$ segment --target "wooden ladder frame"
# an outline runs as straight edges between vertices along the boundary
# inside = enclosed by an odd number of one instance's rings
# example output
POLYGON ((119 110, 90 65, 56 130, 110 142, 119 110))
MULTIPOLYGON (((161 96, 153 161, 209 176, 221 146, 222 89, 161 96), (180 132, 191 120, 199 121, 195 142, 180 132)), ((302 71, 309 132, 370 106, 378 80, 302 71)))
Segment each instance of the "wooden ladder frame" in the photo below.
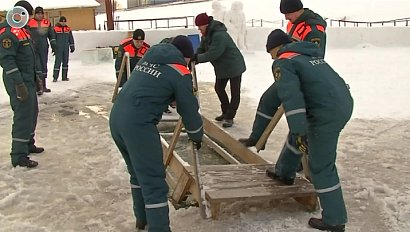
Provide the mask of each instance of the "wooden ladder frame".
MULTIPOLYGON (((312 211, 318 209, 317 197, 312 184, 303 178, 297 178, 295 185, 288 187, 284 190, 284 186, 260 173, 268 166, 273 166, 268 162, 242 144, 217 125, 206 118, 202 116, 203 124, 205 133, 203 141, 207 146, 211 148, 231 164, 229 165, 201 165, 201 174, 202 178, 213 174, 218 173, 218 168, 222 170, 227 168, 238 169, 249 167, 258 170, 257 180, 261 180, 261 185, 270 185, 273 190, 266 188, 256 186, 259 192, 259 194, 241 195, 241 192, 247 193, 248 192, 238 190, 236 195, 228 196, 225 194, 230 191, 235 193, 234 189, 211 189, 205 190, 205 198, 210 209, 212 218, 217 219, 220 212, 221 204, 228 203, 238 200, 245 200, 250 198, 259 199, 267 199, 292 198, 306 207, 307 209, 312 211), (218 144, 223 144, 228 152, 218 144)), ((179 133, 175 133, 180 126, 182 127, 182 121, 178 121, 170 146, 161 136, 161 142, 163 147, 164 163, 166 170, 166 180, 171 189, 169 197, 175 208, 185 207, 187 205, 185 201, 190 195, 196 202, 201 202, 200 195, 201 194, 196 186, 196 180, 194 177, 193 167, 188 164, 174 151, 175 144, 180 135, 179 133)), ((204 184, 209 187, 207 182, 204 184)), ((246 181, 242 184, 246 185, 246 181)))

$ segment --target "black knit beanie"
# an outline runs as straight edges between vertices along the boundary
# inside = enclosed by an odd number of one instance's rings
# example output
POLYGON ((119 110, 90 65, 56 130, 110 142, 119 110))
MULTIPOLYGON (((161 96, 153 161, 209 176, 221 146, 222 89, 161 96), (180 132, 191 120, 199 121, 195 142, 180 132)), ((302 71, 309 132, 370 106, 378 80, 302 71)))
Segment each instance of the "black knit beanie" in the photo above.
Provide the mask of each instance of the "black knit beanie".
POLYGON ((145 33, 144 31, 140 29, 136 29, 133 33, 133 39, 136 40, 145 40, 145 33))
POLYGON ((177 49, 181 51, 181 52, 185 58, 192 58, 194 54, 192 43, 188 37, 183 35, 179 35, 175 37, 171 42, 177 49))
POLYGON ((29 2, 25 1, 19 1, 13 6, 20 6, 24 8, 28 11, 29 15, 33 15, 33 8, 31 4, 29 2))
POLYGON ((269 54, 269 52, 270 50, 278 46, 292 42, 291 38, 283 31, 279 29, 274 29, 269 35, 267 39, 266 49, 269 54))
POLYGON ((280 5, 280 12, 283 14, 292 13, 302 9, 303 8, 303 4, 302 4, 301 0, 281 0, 280 5))
POLYGON ((67 22, 67 20, 65 16, 61 16, 59 19, 59 22, 67 22))
POLYGON ((35 8, 34 13, 35 14, 40 13, 44 14, 44 9, 41 7, 39 6, 35 8))

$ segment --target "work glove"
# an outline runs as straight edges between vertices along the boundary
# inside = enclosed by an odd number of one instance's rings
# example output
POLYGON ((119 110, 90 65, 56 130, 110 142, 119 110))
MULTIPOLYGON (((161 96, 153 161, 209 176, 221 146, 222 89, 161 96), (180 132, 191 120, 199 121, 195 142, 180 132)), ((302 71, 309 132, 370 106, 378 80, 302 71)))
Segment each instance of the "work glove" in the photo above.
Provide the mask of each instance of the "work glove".
POLYGON ((189 63, 195 62, 196 64, 198 61, 198 54, 195 53, 193 57, 191 58, 189 63))
POLYGON ((22 102, 26 101, 28 98, 28 90, 24 83, 23 82, 19 84, 16 84, 15 86, 17 95, 17 99, 22 102))
POLYGON ((74 45, 70 45, 70 53, 73 53, 75 50, 75 46, 74 45))
POLYGON ((307 154, 309 153, 308 148, 308 143, 307 136, 305 135, 303 136, 297 136, 296 140, 296 144, 298 148, 303 154, 307 154))
POLYGON ((55 44, 53 43, 51 43, 52 54, 54 57, 56 50, 57 52, 57 48, 55 44))
POLYGON ((190 60, 188 64, 189 71, 190 69, 192 72, 192 68, 191 65, 192 67, 192 62, 193 62, 197 63, 198 59, 197 61, 197 54, 194 54, 194 55, 190 60))
POLYGON ((195 148, 198 150, 201 148, 202 141, 195 141, 191 140, 195 148))

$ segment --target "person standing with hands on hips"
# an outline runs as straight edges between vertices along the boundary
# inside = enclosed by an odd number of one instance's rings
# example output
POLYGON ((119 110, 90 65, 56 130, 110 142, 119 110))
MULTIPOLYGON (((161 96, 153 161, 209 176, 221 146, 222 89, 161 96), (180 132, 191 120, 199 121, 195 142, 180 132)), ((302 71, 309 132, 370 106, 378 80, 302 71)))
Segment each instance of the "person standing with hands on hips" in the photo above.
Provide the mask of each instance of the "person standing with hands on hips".
POLYGON ((228 33, 225 25, 209 16, 205 13, 201 13, 195 17, 195 23, 202 35, 200 44, 192 60, 197 63, 211 62, 214 68, 216 79, 214 87, 221 104, 221 108, 222 114, 215 118, 216 121, 223 121, 222 127, 230 127, 233 125, 235 116, 237 112, 240 102, 241 84, 242 74, 246 71, 246 67, 244 59, 240 51, 228 33), (230 83, 231 97, 230 100, 225 89, 229 80, 230 83))

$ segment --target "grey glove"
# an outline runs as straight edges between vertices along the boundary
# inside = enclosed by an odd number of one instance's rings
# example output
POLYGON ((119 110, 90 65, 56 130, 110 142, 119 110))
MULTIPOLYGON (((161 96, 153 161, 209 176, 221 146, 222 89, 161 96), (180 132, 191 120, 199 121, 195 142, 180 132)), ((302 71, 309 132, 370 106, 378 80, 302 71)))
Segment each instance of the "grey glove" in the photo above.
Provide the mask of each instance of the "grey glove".
POLYGON ((22 102, 26 101, 28 98, 28 90, 24 83, 19 83, 21 84, 16 84, 15 86, 17 95, 17 99, 22 102))
POLYGON ((73 53, 75 50, 75 46, 74 45, 70 45, 70 53, 73 53))

